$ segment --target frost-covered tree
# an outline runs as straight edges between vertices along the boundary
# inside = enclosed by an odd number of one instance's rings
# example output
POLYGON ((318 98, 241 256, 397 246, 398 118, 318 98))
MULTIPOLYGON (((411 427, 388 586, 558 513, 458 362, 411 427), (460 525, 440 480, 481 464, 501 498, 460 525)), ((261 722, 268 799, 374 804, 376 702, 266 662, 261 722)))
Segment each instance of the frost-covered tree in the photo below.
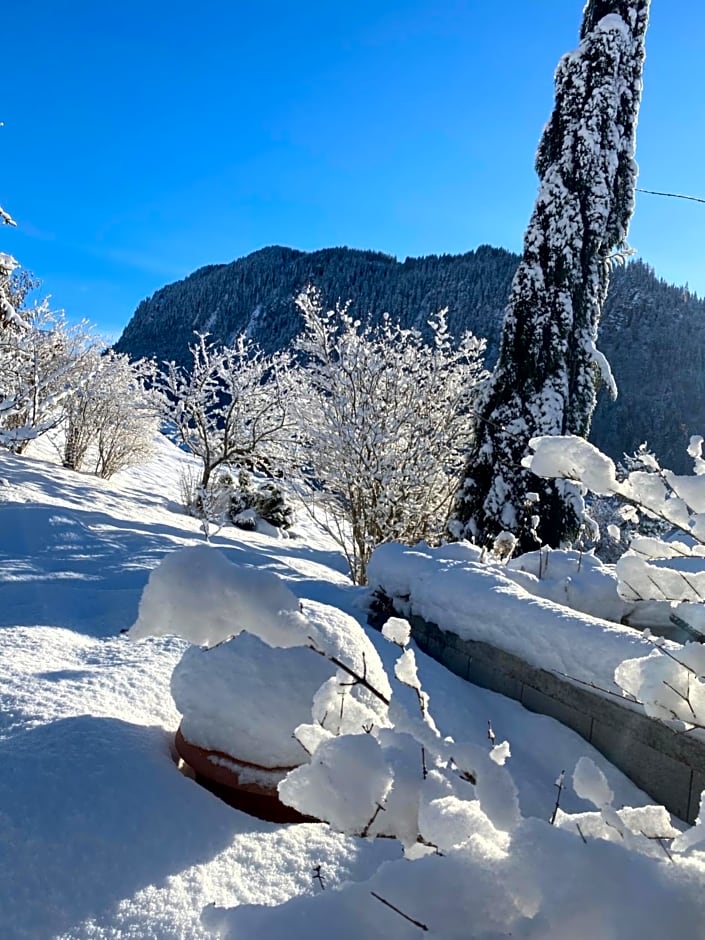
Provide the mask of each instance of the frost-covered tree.
POLYGON ((22 322, 16 308, 17 304, 13 289, 12 276, 18 266, 17 262, 11 255, 0 252, 0 330, 5 330, 11 327, 20 327, 22 322))
POLYGON ((151 365, 144 360, 132 365, 128 357, 111 351, 103 353, 94 345, 87 356, 86 379, 75 386, 62 405, 65 433, 63 456, 63 465, 77 471, 85 467, 88 457, 92 458, 92 471, 106 480, 119 470, 140 462, 150 455, 159 423, 151 397, 145 389, 153 377, 151 365))
MULTIPOLYGON (((13 273, 18 266, 17 261, 9 254, 0 251, 0 331, 13 324, 17 325, 20 321, 15 309, 11 278, 13 273)), ((16 223, 10 214, 0 204, 0 226, 9 225, 15 227, 16 223)))
POLYGON ((63 420, 62 404, 75 387, 87 381, 93 339, 86 323, 69 324, 63 312, 53 312, 45 301, 27 310, 16 310, 11 304, 12 315, 0 330, 0 444, 17 453, 22 453, 30 441, 56 427, 63 420))
MULTIPOLYGON (((71 376, 78 364, 85 344, 85 329, 83 324, 70 328, 62 314, 50 311, 47 301, 28 310, 24 305, 27 295, 38 284, 32 275, 18 270, 18 262, 9 254, 0 251, 0 444, 20 454, 30 441, 56 426, 60 418, 59 405, 70 386, 71 376)), ((0 206, 0 225, 17 225, 9 213, 0 206)))
POLYGON ((589 0, 585 8, 579 47, 561 59, 555 75, 555 106, 539 145, 535 167, 541 180, 537 201, 525 236, 523 257, 515 276, 506 313, 498 363, 483 399, 477 439, 467 461, 466 477, 458 496, 452 533, 486 543, 504 529, 519 535, 522 550, 536 546, 531 517, 539 516, 538 537, 554 546, 576 533, 577 521, 570 495, 552 482, 541 483, 520 467, 531 437, 549 434, 587 435, 595 402, 596 386, 600 377, 617 393, 607 362, 596 346, 598 326, 608 286, 611 253, 623 247, 633 207, 637 169, 634 156, 649 0, 589 0), (540 493, 538 507, 525 498, 531 490, 540 493))
POLYGON ((65 466, 80 470, 90 447, 94 457, 94 472, 105 478, 147 454, 156 428, 156 418, 148 413, 142 380, 146 377, 145 366, 131 367, 126 357, 108 353, 102 356, 100 344, 85 322, 69 324, 63 312, 53 312, 46 301, 28 308, 27 297, 39 282, 28 272, 19 270, 14 259, 0 253, 0 445, 22 454, 30 441, 61 425, 65 431, 63 461, 65 466))
POLYGON ((207 490, 214 469, 227 463, 265 464, 278 455, 283 442, 289 434, 289 419, 283 377, 288 367, 288 356, 283 353, 267 358, 243 333, 229 346, 216 346, 208 342, 207 336, 199 334, 191 349, 193 362, 188 372, 172 361, 156 372, 153 384, 155 399, 165 421, 172 426, 180 443, 202 462, 200 489, 207 490))
POLYGON ((432 343, 427 345, 418 329, 403 329, 385 316, 378 326, 363 326, 344 309, 324 311, 319 294, 311 289, 299 295, 298 304, 306 327, 296 343, 306 367, 299 371, 299 386, 296 392, 297 449, 292 459, 294 471, 309 483, 307 504, 343 548, 355 582, 364 583, 367 562, 374 547, 391 539, 408 542, 438 538, 445 526, 466 451, 472 441, 473 427, 469 418, 477 381, 484 376, 481 359, 485 343, 467 332, 456 345, 448 332, 444 312, 431 318, 432 343))

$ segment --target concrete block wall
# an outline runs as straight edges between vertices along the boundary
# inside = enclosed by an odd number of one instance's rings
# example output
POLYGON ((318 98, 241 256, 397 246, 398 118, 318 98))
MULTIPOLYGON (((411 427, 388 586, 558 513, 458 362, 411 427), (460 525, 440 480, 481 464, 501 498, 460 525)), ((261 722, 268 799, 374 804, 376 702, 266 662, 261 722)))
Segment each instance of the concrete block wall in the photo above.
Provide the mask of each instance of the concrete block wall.
POLYGON ((701 792, 705 787, 705 742, 691 734, 677 734, 664 724, 647 717, 642 708, 616 696, 612 697, 545 670, 531 666, 516 656, 482 642, 464 640, 412 614, 409 618, 412 628, 412 635, 421 649, 462 678, 516 700, 532 711, 552 717, 573 729, 603 754, 655 800, 681 819, 693 822, 698 812, 701 792))

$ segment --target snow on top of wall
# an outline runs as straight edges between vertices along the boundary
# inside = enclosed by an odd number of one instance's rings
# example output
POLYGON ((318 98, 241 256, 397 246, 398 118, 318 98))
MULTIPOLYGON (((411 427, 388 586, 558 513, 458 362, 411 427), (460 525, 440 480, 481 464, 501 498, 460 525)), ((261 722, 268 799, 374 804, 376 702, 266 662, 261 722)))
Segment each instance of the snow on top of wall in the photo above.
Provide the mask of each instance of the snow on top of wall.
MULTIPOLYGON (((483 641, 520 657, 530 664, 614 691, 614 671, 623 660, 648 655, 653 647, 641 634, 598 617, 577 611, 540 595, 543 581, 550 584, 552 560, 542 580, 528 572, 513 570, 523 562, 519 558, 513 563, 514 569, 473 560, 474 549, 469 548, 465 560, 457 545, 430 548, 421 543, 413 548, 395 544, 383 545, 373 553, 368 572, 371 587, 379 587, 396 599, 401 599, 404 612, 409 611, 467 640, 483 641)), ((575 553, 550 553, 549 559, 558 554, 556 567, 559 577, 553 579, 551 593, 570 590, 571 585, 599 577, 599 564, 575 553), (567 575, 572 556, 573 573, 567 575)), ((583 597, 589 600, 589 592, 582 590, 583 597)))

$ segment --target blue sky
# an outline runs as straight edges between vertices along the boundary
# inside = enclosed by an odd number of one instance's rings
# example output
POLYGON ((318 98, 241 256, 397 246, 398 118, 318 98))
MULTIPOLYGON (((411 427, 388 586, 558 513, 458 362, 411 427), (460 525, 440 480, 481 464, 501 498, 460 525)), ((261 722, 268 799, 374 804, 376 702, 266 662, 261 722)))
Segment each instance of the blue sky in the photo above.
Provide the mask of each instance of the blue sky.
MULTIPOLYGON (((309 250, 336 245, 378 249, 398 256, 467 251, 485 242, 518 251, 536 192, 533 154, 553 102, 553 71, 561 54, 576 46, 583 0, 326 0, 190 3, 149 0, 104 4, 86 0, 24 0, 3 10, 3 100, 0 116, 0 201, 19 222, 18 230, 0 230, 0 246, 43 279, 44 290, 73 317, 87 317, 108 333, 118 334, 143 296, 205 264, 230 261, 271 243, 309 250)), ((705 196, 702 153, 705 133, 702 63, 705 59, 705 4, 691 0, 654 0, 638 144, 641 187, 705 196)), ((660 276, 705 294, 705 205, 640 194, 629 241, 660 276)))

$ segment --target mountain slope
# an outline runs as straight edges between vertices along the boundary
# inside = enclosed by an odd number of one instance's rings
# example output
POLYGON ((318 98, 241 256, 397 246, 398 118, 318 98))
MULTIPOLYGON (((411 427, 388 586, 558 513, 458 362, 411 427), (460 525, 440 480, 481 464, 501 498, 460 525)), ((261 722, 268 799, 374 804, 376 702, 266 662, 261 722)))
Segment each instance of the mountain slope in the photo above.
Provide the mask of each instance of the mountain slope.
MULTIPOLYGON (((269 353, 290 343, 301 327, 293 297, 310 282, 320 289, 327 304, 350 301, 354 316, 377 319, 386 310, 405 325, 424 328, 430 313, 448 306, 450 328, 456 336, 468 329, 488 340, 487 363, 492 366, 497 356, 504 307, 519 257, 502 249, 484 246, 466 254, 409 258, 402 262, 382 253, 337 247, 309 253, 282 247, 265 248, 227 265, 205 266, 181 281, 165 286, 139 305, 115 348, 134 357, 149 356, 189 363, 188 347, 195 331, 207 332, 217 341, 227 341, 244 330, 269 353)), ((678 471, 689 468, 685 450, 689 435, 705 430, 705 303, 687 291, 659 280, 648 266, 638 261, 614 271, 601 329, 600 346, 610 360, 621 394, 615 403, 602 393, 593 424, 592 440, 617 459, 646 440, 664 462, 678 471)))

